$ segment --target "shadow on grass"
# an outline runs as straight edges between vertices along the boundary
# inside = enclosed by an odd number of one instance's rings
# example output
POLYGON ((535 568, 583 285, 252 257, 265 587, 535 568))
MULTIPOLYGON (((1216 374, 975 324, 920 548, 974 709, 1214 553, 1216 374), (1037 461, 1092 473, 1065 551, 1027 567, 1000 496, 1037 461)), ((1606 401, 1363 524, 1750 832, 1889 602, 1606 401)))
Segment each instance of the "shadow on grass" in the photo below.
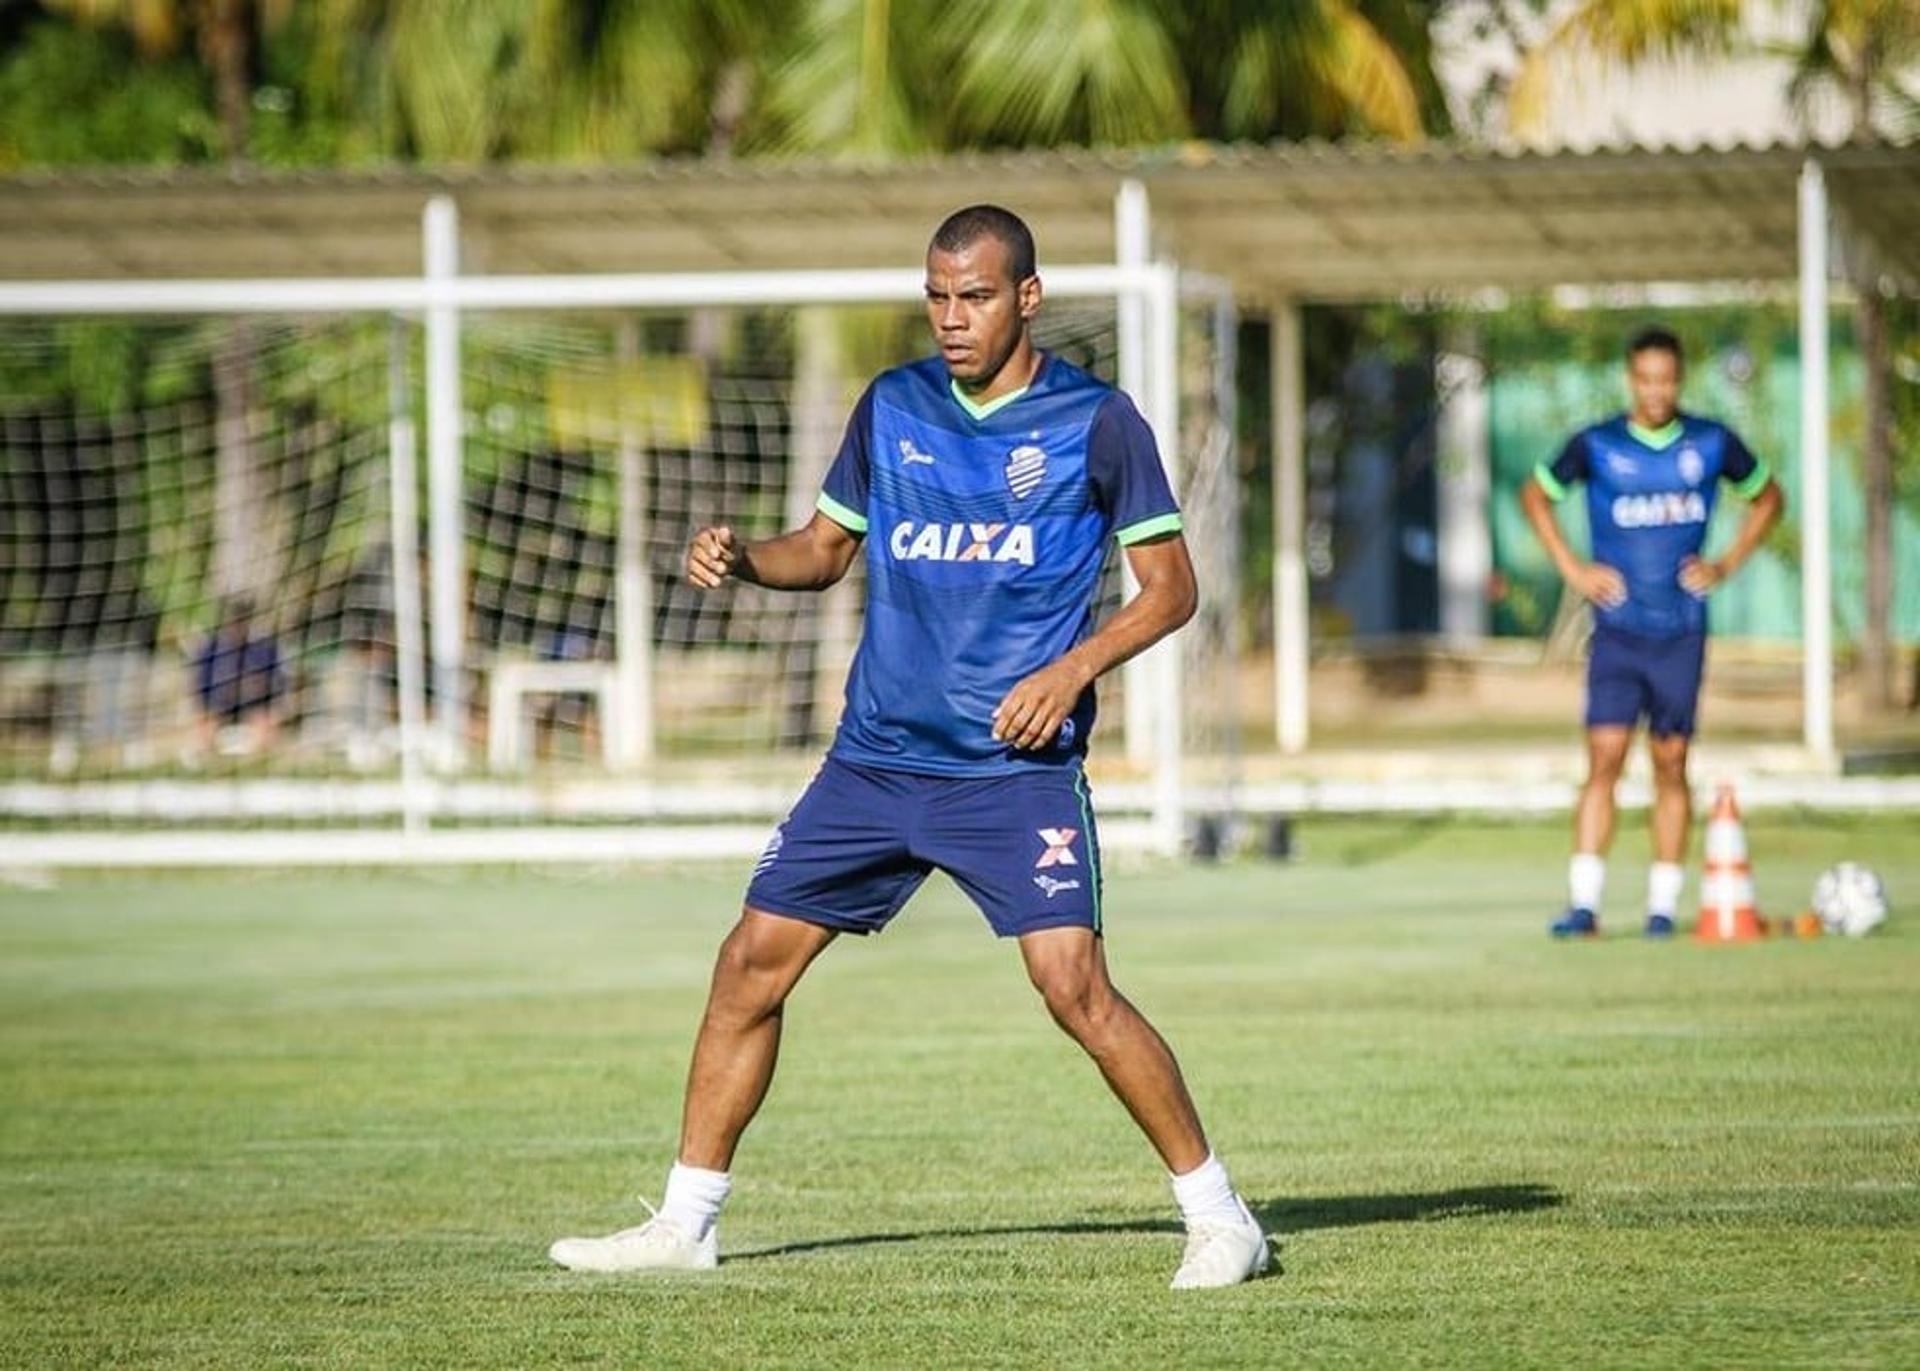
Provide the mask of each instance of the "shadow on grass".
MULTIPOLYGON (((1424 1222, 1530 1212, 1562 1205, 1565 1197, 1551 1187, 1532 1183, 1461 1188, 1439 1192, 1276 1199, 1251 1205, 1266 1231, 1276 1237, 1298 1232, 1386 1223, 1424 1222)), ((935 1229, 853 1235, 796 1242, 725 1254, 728 1263, 822 1251, 934 1240, 1032 1236, 1070 1236, 1181 1232, 1181 1226, 1171 1218, 1104 1222, 1077 1222, 1015 1226, 935 1229)))
POLYGON ((1274 1199, 1252 1205, 1257 1216, 1270 1233, 1279 1234, 1387 1223, 1412 1223, 1530 1212, 1562 1206, 1566 1198, 1551 1186, 1529 1183, 1470 1187, 1426 1193, 1356 1195, 1274 1199))

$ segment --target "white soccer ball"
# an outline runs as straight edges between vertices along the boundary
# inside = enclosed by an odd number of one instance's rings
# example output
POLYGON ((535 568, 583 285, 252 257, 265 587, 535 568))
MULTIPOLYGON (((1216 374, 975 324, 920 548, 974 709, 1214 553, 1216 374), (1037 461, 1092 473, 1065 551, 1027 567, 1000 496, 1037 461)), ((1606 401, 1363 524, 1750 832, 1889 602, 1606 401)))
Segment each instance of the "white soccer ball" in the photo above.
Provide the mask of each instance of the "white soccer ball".
POLYGON ((1880 878, 1870 869, 1855 862, 1842 862, 1823 873, 1816 882, 1812 899, 1813 908, 1827 932, 1855 937, 1864 936, 1885 921, 1889 912, 1885 890, 1880 878))

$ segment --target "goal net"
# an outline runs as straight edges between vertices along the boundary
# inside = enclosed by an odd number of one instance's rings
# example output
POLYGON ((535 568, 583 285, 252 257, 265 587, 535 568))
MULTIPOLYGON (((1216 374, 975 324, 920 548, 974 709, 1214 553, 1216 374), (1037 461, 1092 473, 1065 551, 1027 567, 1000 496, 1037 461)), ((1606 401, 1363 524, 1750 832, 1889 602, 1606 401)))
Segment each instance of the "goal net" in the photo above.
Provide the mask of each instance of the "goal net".
MULTIPOLYGON (((7 823, 30 828, 289 828, 330 833, 350 861, 356 836, 413 824, 492 830, 498 856, 530 825, 758 820, 778 815, 831 738, 861 617, 861 574, 822 595, 783 594, 739 584, 700 594, 680 577, 688 534, 710 522, 759 538, 806 520, 860 388, 874 372, 924 351, 924 322, 910 306, 817 305, 680 311, 467 313, 460 321, 461 414, 455 555, 428 524, 436 492, 420 436, 427 411, 421 326, 390 316, 0 319, 0 742, 7 823)), ((1177 782, 1205 809, 1230 796, 1241 597, 1231 307, 1197 295, 1179 309, 1179 435, 1172 461, 1202 586, 1202 610, 1177 642, 1173 688, 1141 666, 1104 679, 1095 776, 1116 811, 1145 810, 1164 763, 1147 738, 1159 711, 1177 709, 1182 735, 1177 782)), ((1041 345, 1107 379, 1117 379, 1119 332, 1112 300, 1064 300, 1042 313, 1041 345)), ((1099 614, 1110 613, 1124 593, 1117 554, 1103 577, 1099 614)))

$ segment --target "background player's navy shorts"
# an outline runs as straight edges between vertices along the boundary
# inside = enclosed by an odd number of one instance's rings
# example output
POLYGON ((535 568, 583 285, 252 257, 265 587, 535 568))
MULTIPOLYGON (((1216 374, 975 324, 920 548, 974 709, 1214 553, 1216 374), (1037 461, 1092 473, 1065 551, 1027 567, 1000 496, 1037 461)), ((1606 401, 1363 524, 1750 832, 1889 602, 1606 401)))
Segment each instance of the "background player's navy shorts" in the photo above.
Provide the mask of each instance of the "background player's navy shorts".
POLYGON ((1670 638, 1648 638, 1600 626, 1593 633, 1588 671, 1587 726, 1635 726, 1644 715, 1654 736, 1693 735, 1705 653, 1705 634, 1691 634, 1670 638))
POLYGON ((1084 773, 1077 763, 1015 771, 992 777, 949 777, 873 768, 829 757, 760 857, 745 897, 750 907, 861 935, 882 929, 934 869, 945 871, 966 891, 1001 937, 1068 925, 1100 930, 1100 855, 1084 773))

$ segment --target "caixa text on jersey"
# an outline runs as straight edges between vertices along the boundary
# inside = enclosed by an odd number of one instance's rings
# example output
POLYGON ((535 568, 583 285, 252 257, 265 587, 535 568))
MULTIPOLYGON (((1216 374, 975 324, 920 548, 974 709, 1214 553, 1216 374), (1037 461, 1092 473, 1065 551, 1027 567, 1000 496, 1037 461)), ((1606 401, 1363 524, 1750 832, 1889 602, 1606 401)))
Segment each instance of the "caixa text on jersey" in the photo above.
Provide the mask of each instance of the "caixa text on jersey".
POLYGON ((1012 562, 1032 567, 1035 561, 1033 526, 1023 523, 917 523, 906 519, 894 525, 887 544, 895 560, 970 561, 1012 562))

